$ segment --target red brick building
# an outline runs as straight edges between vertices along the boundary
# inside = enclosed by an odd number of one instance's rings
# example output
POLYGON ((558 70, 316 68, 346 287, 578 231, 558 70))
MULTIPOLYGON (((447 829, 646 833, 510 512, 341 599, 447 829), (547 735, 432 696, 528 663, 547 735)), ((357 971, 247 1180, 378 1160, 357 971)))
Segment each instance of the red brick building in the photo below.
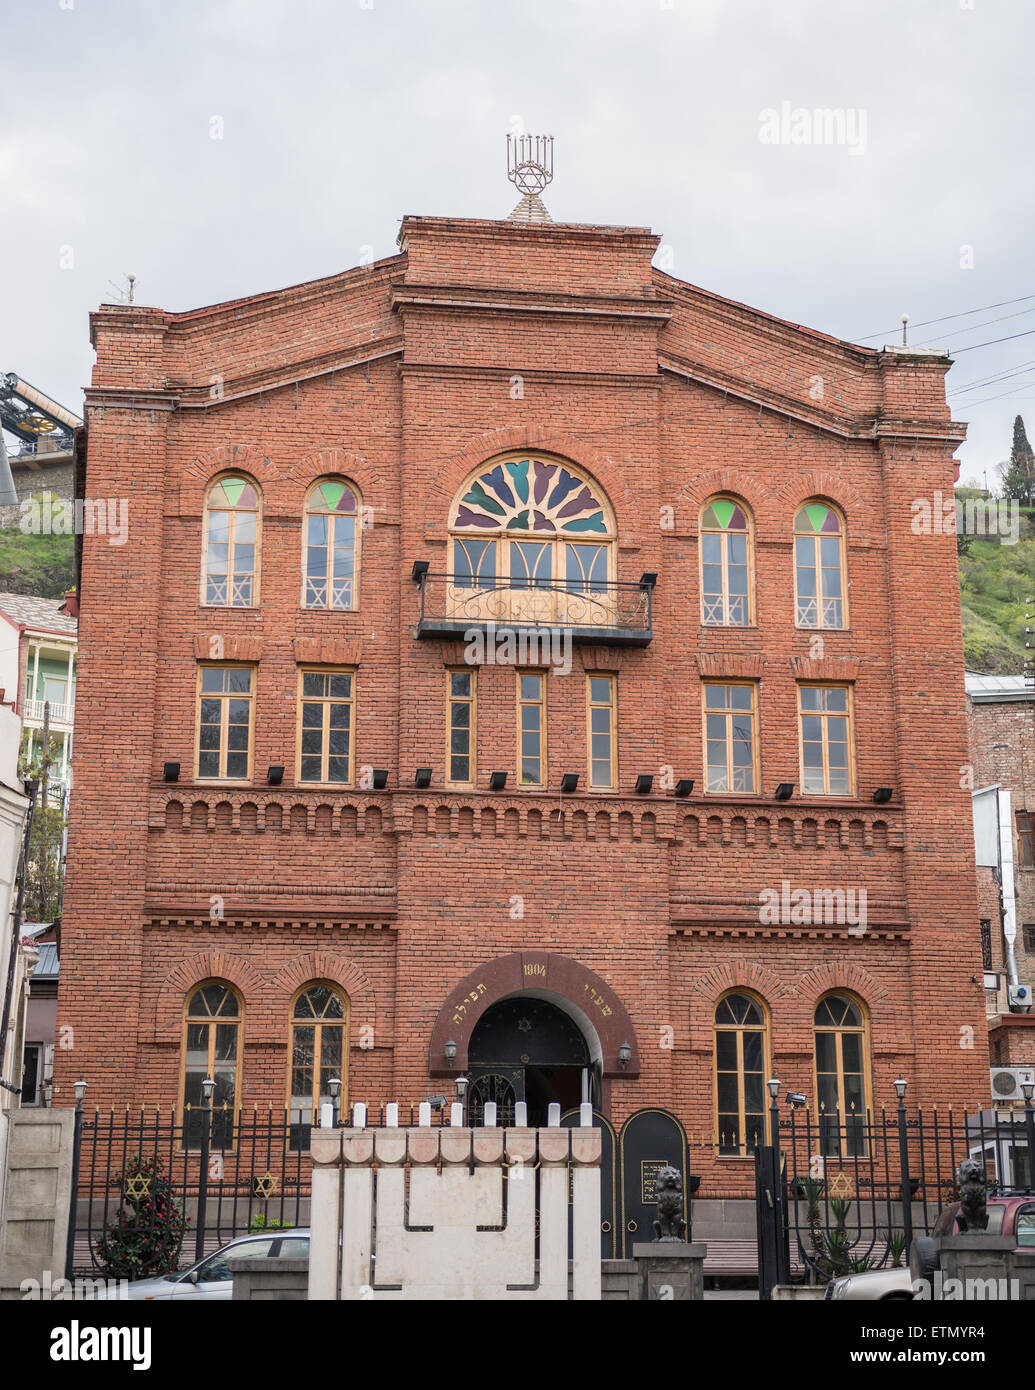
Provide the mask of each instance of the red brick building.
POLYGON ((60 1010, 76 1044, 57 1058, 60 1090, 82 1073, 94 1102, 177 1103, 213 1071, 219 1101, 311 1106, 337 1071, 351 1100, 418 1102, 470 1074, 473 1097, 570 1105, 588 1093, 615 1124, 642 1105, 665 1105, 735 1170, 756 1127, 768 1075, 830 1107, 893 1104, 892 1078, 907 1076, 910 1101, 978 1101, 987 1085, 980 942, 968 796, 959 771, 968 760, 955 539, 916 517, 952 494, 957 426, 944 401, 945 358, 929 352, 862 349, 711 294, 651 268, 658 239, 648 229, 405 217, 397 256, 319 281, 179 314, 143 306, 103 306, 91 319, 97 362, 88 398, 87 496, 129 499, 129 545, 84 537, 77 740, 60 1010), (512 651, 497 641, 537 623, 553 635, 551 651, 512 651))

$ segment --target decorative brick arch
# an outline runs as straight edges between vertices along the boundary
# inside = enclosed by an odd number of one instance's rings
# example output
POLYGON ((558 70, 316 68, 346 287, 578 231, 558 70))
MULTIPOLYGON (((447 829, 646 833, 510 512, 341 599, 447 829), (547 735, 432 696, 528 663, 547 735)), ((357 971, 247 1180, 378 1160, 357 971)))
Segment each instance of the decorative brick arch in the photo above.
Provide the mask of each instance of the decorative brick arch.
POLYGON ((852 963, 832 962, 819 966, 802 976, 798 983, 798 991, 807 1010, 806 1023, 811 1035, 815 1009, 822 996, 842 989, 858 996, 865 1005, 869 1015, 871 1048, 874 1053, 893 1053, 911 1050, 912 1046, 899 1015, 904 1011, 895 1007, 886 987, 862 966, 852 963))
POLYGON ((429 1045, 429 1073, 433 1076, 457 1075, 467 1069, 469 1044, 475 1025, 490 1006, 505 998, 525 992, 555 1002, 566 1009, 586 1033, 592 1031, 600 1042, 603 1077, 635 1078, 639 1074, 640 1058, 635 1029, 624 1005, 608 982, 572 958, 541 951, 519 951, 495 958, 469 972, 451 991, 436 1018, 429 1045), (619 1067, 618 1054, 621 1045, 628 1044, 632 1053, 627 1067, 619 1067), (452 1068, 445 1059, 445 1042, 454 1041, 457 1051, 452 1068))
POLYGON ((429 489, 424 512, 424 535, 444 540, 447 534, 449 509, 460 486, 471 472, 497 455, 518 450, 554 455, 567 459, 594 477, 604 489, 616 517, 619 549, 631 549, 639 547, 638 516, 626 479, 628 472, 615 459, 585 443, 578 436, 557 432, 541 426, 525 425, 506 428, 481 435, 444 463, 429 489))
POLYGON ((246 959, 222 951, 209 950, 183 960, 167 975, 158 991, 155 1014, 155 1036, 158 1041, 180 1041, 186 997, 205 979, 221 979, 234 986, 243 999, 247 1030, 249 1010, 258 1006, 264 982, 246 959))
POLYGON ((283 505, 300 516, 306 491, 317 478, 327 475, 340 475, 353 482, 360 491, 362 504, 383 513, 390 505, 385 479, 360 455, 337 447, 327 447, 306 454, 283 473, 284 484, 281 494, 283 505))
POLYGON ((794 989, 785 983, 772 969, 756 961, 734 958, 717 965, 695 981, 691 991, 689 1011, 690 1045, 693 1051, 711 1051, 715 1009, 720 996, 739 988, 753 992, 762 998, 769 1007, 773 1033, 779 1025, 774 1006, 781 1000, 795 995, 794 989))
POLYGON ((205 496, 212 479, 222 472, 232 470, 248 474, 258 483, 262 493, 262 509, 265 515, 279 510, 270 494, 270 485, 282 478, 283 474, 270 459, 266 450, 260 446, 227 443, 199 455, 183 471, 181 476, 178 513, 182 517, 201 517, 204 507, 205 496))
POLYGON ((846 544, 867 543, 870 539, 864 504, 858 492, 851 487, 848 473, 841 474, 823 471, 804 471, 789 475, 786 482, 775 492, 775 500, 782 512, 782 516, 774 516, 773 521, 785 530, 788 541, 792 535, 794 516, 801 505, 812 498, 829 500, 837 505, 845 516, 847 529, 846 544))
POLYGON ((326 950, 305 953, 295 957, 278 971, 272 980, 271 1008, 280 1013, 286 1025, 291 1000, 303 986, 318 980, 326 980, 338 985, 350 1000, 350 1034, 362 1027, 376 1027, 376 999, 369 979, 360 967, 341 954, 326 950))
POLYGON ((676 525, 680 535, 693 536, 698 534, 701 511, 706 500, 719 494, 729 494, 741 498, 751 511, 756 533, 766 524, 766 519, 772 505, 772 494, 757 476, 745 470, 726 468, 693 475, 684 485, 676 499, 676 525))

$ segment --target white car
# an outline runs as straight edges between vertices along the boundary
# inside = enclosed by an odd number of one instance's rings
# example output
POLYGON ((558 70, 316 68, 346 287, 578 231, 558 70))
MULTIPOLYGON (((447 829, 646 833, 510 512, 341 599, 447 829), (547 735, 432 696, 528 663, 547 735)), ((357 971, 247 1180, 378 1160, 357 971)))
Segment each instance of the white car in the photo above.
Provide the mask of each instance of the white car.
POLYGON ((910 1269, 900 1267, 865 1272, 836 1278, 827 1285, 825 1300, 912 1300, 914 1296, 913 1282, 910 1269))
POLYGON ((187 1269, 162 1276, 129 1282, 128 1286, 115 1284, 107 1290, 98 1291, 95 1297, 101 1300, 128 1300, 162 1301, 174 1299, 231 1300, 233 1293, 233 1277, 228 1263, 230 1259, 262 1258, 273 1256, 309 1260, 310 1233, 308 1227, 244 1236, 236 1239, 187 1269))

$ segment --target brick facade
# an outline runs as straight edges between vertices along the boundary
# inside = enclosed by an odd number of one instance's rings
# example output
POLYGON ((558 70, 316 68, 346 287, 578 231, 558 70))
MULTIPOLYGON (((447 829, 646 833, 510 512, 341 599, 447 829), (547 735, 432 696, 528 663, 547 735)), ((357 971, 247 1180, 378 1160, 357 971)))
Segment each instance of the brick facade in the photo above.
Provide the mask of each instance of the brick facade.
POLYGON ((177 315, 142 306, 103 306, 91 319, 98 359, 89 391, 87 494, 130 500, 130 544, 84 538, 76 765, 65 906, 61 1022, 75 1028, 75 1050, 58 1054, 58 1087, 85 1075, 92 1101, 171 1103, 178 1093, 184 997, 203 978, 229 980, 244 1000, 243 1104, 285 1104, 290 998, 305 979, 335 980, 351 999, 350 1099, 415 1102, 449 1085, 441 1039, 452 1034, 462 1064, 475 1019, 497 997, 532 987, 574 1015, 600 1056, 603 1108, 615 1124, 644 1104, 671 1106, 698 1142, 714 1133, 713 1020, 717 999, 736 985, 754 992, 770 1011, 771 1071, 813 1098, 813 1011, 825 992, 849 990, 868 1015, 874 1104, 893 1103, 892 1078, 908 1076, 911 1102, 975 1101, 988 1084, 969 798, 959 779, 968 752, 954 537, 914 534, 912 499, 951 494, 958 439, 944 399, 944 358, 857 348, 707 293, 650 267, 657 239, 644 229, 405 218, 399 256, 322 281, 177 315), (658 574, 648 646, 575 645, 573 671, 547 680, 548 790, 516 791, 515 670, 485 664, 478 679, 476 790, 444 787, 446 667, 464 663, 462 640, 416 639, 415 560, 447 570, 449 505, 474 467, 503 453, 569 459, 606 493, 617 519, 617 579, 658 574), (299 661, 356 666, 356 764, 390 772, 386 790, 312 791, 295 783, 296 672, 299 661), (373 513, 363 538, 358 610, 332 613, 300 608, 301 509, 308 484, 329 472, 349 478, 373 513), (198 605, 205 488, 228 467, 251 476, 263 491, 260 599, 255 609, 214 609, 198 605), (199 784, 193 779, 197 661, 216 651, 255 668, 254 770, 250 785, 199 784), (756 625, 702 627, 697 526, 702 505, 719 491, 744 499, 755 521, 756 625), (792 525, 798 506, 814 496, 834 502, 846 518, 849 627, 817 635, 795 626, 792 525), (701 677, 756 680, 761 791, 757 796, 703 795, 701 677), (804 797, 800 785, 796 682, 843 681, 854 690, 857 796, 804 797), (868 925, 759 923, 759 893, 790 887, 868 889, 868 925), (586 790, 585 672, 617 672, 618 790, 586 790), (664 771, 696 780, 689 799, 675 799, 664 771), (581 771, 579 791, 561 797, 560 775, 581 771), (511 770, 504 792, 487 789, 494 768, 511 770), (413 788, 415 767, 433 768, 430 790, 413 788), (265 785, 268 765, 285 765, 283 785, 265 785), (633 794, 640 773, 655 776, 651 795, 633 794), (161 780, 166 761, 182 764, 177 785, 161 780), (772 796, 782 781, 796 784, 790 802, 772 796))

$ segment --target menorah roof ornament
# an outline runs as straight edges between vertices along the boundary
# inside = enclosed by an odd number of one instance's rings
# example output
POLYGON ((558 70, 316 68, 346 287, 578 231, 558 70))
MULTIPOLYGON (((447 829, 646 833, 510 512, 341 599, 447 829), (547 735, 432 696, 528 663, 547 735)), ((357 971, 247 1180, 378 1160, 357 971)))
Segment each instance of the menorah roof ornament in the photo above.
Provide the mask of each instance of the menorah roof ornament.
POLYGON ((553 220, 538 196, 553 179, 553 136, 508 135, 508 177, 523 195, 520 202, 510 214, 508 220, 547 223, 553 220))

